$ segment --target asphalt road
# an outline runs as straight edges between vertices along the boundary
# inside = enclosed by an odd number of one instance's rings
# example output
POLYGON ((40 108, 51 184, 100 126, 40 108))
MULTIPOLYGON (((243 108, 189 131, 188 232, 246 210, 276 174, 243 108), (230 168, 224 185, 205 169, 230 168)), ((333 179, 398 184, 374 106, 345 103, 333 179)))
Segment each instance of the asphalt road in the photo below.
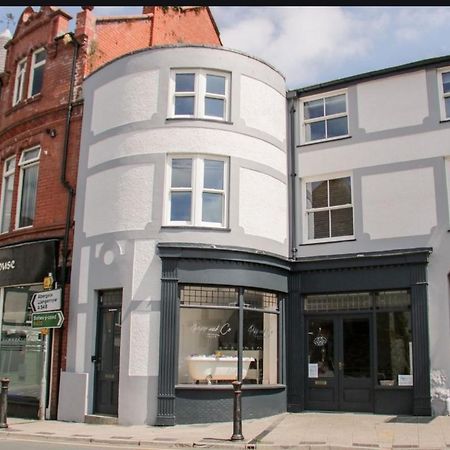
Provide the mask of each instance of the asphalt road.
POLYGON ((80 443, 61 442, 41 441, 36 441, 25 439, 24 440, 9 438, 0 438, 0 450, 76 450, 116 450, 135 449, 158 450, 157 447, 133 446, 98 444, 80 443))

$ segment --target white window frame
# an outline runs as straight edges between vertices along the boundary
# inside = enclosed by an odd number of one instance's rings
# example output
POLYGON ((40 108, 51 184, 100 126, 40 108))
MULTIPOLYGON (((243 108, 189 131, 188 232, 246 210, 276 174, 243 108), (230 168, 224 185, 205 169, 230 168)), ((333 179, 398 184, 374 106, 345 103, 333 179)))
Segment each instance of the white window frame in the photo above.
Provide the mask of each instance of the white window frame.
MULTIPOLYGON (((40 164, 40 156, 41 150, 40 146, 36 146, 23 150, 18 164, 20 168, 19 183, 18 188, 17 201, 15 223, 15 229, 21 229, 30 228, 34 225, 20 226, 19 227, 22 202, 22 195, 24 171, 28 168, 40 164), (25 161, 25 155, 30 152, 34 151, 38 150, 37 156, 31 159, 25 161)), ((36 194, 37 197, 37 191, 36 194)))
MULTIPOLYGON (((40 62, 36 63, 36 59, 37 55, 47 50, 43 47, 33 52, 32 56, 32 60, 30 70, 29 80, 28 87, 28 97, 32 97, 32 88, 36 69, 46 64, 46 58, 40 62)), ((37 95, 41 92, 39 92, 33 95, 37 95)))
POLYGON ((166 226, 184 226, 216 228, 226 228, 228 223, 229 169, 229 158, 215 155, 193 154, 178 154, 168 155, 166 161, 165 204, 164 221, 166 226), (222 212, 222 223, 202 221, 202 211, 203 203, 202 196, 203 192, 208 192, 221 193, 223 197, 222 212), (187 221, 171 221, 171 193, 178 191, 182 192, 189 191, 192 193, 191 198, 191 220, 187 221), (172 161, 178 159, 192 159, 191 188, 174 188, 171 186, 172 176, 172 161), (222 190, 204 188, 203 184, 204 176, 204 160, 220 161, 224 163, 223 184, 222 190))
MULTIPOLYGON (((15 161, 16 163, 16 157, 14 156, 9 158, 4 161, 3 173, 2 184, 1 203, 0 214, 0 234, 8 233, 10 225, 11 227, 12 217, 10 219, 10 223, 8 229, 2 232, 3 226, 3 219, 5 207, 5 200, 7 184, 7 178, 12 177, 14 183, 15 172, 16 166, 15 161), (10 165, 11 161, 13 164, 10 165)), ((11 216, 12 208, 12 202, 11 204, 11 211, 8 212, 11 216)))
POLYGON ((350 136, 349 123, 348 93, 348 92, 345 88, 344 90, 339 90, 300 98, 299 101, 300 131, 300 144, 305 145, 342 139, 350 136), (311 119, 305 119, 304 114, 304 105, 306 102, 338 96, 341 95, 345 95, 346 112, 342 113, 339 113, 331 115, 326 115, 311 119), (328 138, 312 140, 306 141, 306 124, 316 122, 325 121, 325 128, 327 125, 327 120, 338 118, 341 117, 347 117, 347 134, 328 138))
POLYGON ((449 66, 438 69, 437 72, 438 82, 439 98, 441 121, 450 121, 450 116, 446 117, 445 102, 445 98, 449 98, 450 96, 450 92, 446 93, 444 93, 443 86, 443 80, 442 75, 445 73, 450 73, 450 66, 449 66))
MULTIPOLYGON (((355 217, 354 210, 355 212, 353 189, 353 176, 351 172, 345 172, 343 173, 338 173, 328 174, 320 176, 303 178, 301 182, 302 213, 303 241, 304 244, 322 243, 342 241, 353 240, 355 239, 355 217), (349 235, 314 239, 308 237, 308 213, 318 211, 327 211, 347 208, 352 207, 352 224, 353 234, 349 235), (337 179, 338 178, 345 178, 350 176, 351 198, 351 203, 343 205, 322 207, 320 208, 306 208, 307 202, 307 184, 313 182, 337 179)), ((331 230, 331 222, 330 224, 330 232, 331 230)), ((328 200, 329 198, 329 191, 328 193, 328 200)))
POLYGON ((25 92, 24 91, 25 79, 27 62, 27 58, 23 58, 22 60, 18 61, 16 69, 15 81, 13 95, 13 100, 12 105, 14 106, 24 99, 25 92))
POLYGON ((182 69, 171 69, 170 81, 169 118, 199 118, 222 121, 229 121, 231 82, 231 73, 214 70, 187 68, 182 69), (175 98, 184 96, 194 96, 194 113, 191 115, 185 115, 175 114, 175 98), (191 92, 184 92, 176 93, 175 89, 176 85, 176 74, 194 74, 195 78, 194 87, 195 91, 191 92), (224 100, 224 114, 222 117, 212 116, 205 115, 205 98, 215 98, 224 100), (207 75, 220 76, 225 78, 225 94, 215 94, 206 92, 206 85, 207 75))

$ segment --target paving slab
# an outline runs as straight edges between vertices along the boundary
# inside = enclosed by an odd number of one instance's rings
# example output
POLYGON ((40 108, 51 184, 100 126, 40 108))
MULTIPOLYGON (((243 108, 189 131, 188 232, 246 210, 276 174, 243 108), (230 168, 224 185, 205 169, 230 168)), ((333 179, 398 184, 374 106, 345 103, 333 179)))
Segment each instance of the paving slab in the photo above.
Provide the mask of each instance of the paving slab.
POLYGON ((158 448, 178 448, 182 447, 239 450, 255 450, 259 449, 282 450, 294 449, 309 450, 450 450, 450 416, 430 417, 397 416, 351 413, 302 412, 304 413, 286 413, 261 419, 244 420, 241 427, 245 440, 232 442, 233 424, 229 422, 161 427, 142 425, 92 424, 55 421, 44 421, 8 418, 9 429, 0 429, 0 439, 22 438, 49 441, 95 443, 158 448))

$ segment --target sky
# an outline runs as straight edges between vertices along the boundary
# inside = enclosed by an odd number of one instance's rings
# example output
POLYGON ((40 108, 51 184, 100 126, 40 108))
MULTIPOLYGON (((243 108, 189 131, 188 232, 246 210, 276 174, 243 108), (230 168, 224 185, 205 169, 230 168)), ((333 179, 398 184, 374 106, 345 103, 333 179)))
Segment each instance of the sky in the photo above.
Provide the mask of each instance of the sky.
MULTIPOLYGON (((319 7, 307 6, 256 7, 212 6, 211 10, 218 26, 224 47, 233 48, 262 59, 274 66, 285 75, 288 89, 293 89, 429 58, 450 55, 450 6, 428 7, 323 6, 319 7)), ((141 13, 143 7, 94 7, 95 15, 117 15, 141 13)), ((0 6, 0 32, 7 26, 6 14, 12 13, 17 22, 24 7, 0 6)), ((75 18, 80 7, 62 7, 75 18)), ((10 30, 14 31, 14 25, 9 25, 10 30)))

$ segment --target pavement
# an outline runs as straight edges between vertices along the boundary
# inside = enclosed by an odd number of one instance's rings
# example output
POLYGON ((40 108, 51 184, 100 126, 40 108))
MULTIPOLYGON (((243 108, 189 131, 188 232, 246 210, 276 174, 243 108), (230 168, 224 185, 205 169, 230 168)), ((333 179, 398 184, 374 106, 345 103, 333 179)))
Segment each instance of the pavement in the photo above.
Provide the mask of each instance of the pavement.
POLYGON ((171 427, 160 427, 144 425, 103 425, 46 420, 42 421, 16 418, 8 418, 8 428, 0 430, 0 439, 25 439, 90 444, 110 444, 144 448, 164 448, 197 447, 219 449, 279 450, 283 449, 334 450, 347 449, 370 450, 374 449, 411 450, 421 450, 450 449, 450 416, 425 417, 381 415, 353 413, 302 412, 304 413, 285 413, 260 419, 243 420, 242 425, 242 433, 245 439, 241 441, 230 441, 233 430, 233 422, 186 425, 178 425, 171 427))

